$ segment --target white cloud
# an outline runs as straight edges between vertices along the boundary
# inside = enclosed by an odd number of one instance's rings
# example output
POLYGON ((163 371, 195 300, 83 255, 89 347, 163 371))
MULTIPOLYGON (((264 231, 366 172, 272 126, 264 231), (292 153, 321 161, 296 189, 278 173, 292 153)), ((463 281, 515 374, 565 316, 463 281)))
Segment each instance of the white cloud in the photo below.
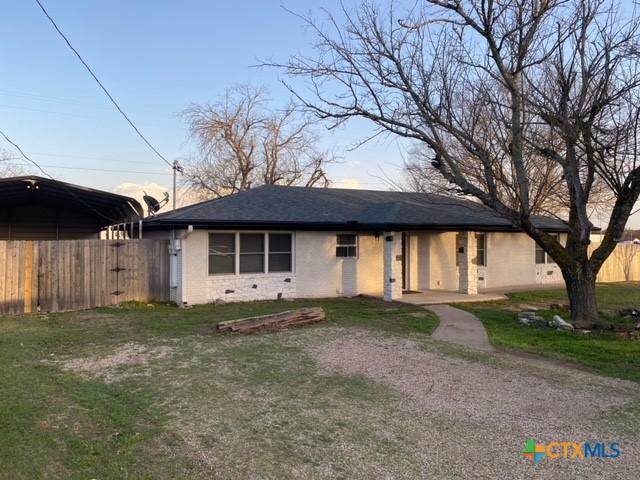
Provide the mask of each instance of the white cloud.
POLYGON ((352 178, 344 178, 334 182, 330 186, 334 188, 357 189, 363 189, 364 187, 358 179, 352 178))

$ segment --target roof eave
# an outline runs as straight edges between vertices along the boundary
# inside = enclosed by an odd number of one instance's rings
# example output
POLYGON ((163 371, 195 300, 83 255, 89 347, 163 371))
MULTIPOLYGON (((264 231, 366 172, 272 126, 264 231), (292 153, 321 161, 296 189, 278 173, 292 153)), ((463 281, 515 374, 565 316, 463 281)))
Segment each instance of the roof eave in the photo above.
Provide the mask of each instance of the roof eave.
MULTIPOLYGON (((340 222, 262 222, 254 221, 248 222, 226 221, 181 220, 161 219, 146 219, 142 228, 153 230, 166 230, 186 228, 191 225, 196 229, 237 229, 242 230, 257 229, 325 231, 454 231, 501 232, 521 232, 522 230, 514 226, 503 224, 472 225, 466 224, 400 224, 378 223, 340 222)), ((568 227, 556 226, 543 227, 543 231, 560 233, 568 231, 568 227)))

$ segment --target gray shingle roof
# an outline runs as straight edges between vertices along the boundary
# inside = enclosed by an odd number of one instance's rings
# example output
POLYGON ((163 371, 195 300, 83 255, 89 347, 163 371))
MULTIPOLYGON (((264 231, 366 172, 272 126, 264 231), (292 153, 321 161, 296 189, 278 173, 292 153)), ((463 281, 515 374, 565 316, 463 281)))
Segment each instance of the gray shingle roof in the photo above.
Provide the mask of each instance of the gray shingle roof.
MULTIPOLYGON (((191 225, 197 228, 247 228, 256 227, 309 229, 318 230, 328 229, 359 230, 409 229, 424 230, 480 230, 489 231, 516 230, 509 221, 499 216, 487 207, 474 202, 431 194, 405 192, 274 186, 263 186, 227 197, 196 204, 148 218, 145 222, 147 228, 167 228, 191 225)), ((566 223, 553 218, 538 217, 534 220, 540 227, 550 231, 567 231, 566 223)))

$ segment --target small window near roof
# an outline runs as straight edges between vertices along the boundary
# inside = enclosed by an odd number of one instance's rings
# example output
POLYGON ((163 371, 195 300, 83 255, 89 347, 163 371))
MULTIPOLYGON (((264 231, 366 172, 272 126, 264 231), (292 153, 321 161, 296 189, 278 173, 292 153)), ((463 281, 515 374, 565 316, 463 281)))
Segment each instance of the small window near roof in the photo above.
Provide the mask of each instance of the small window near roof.
POLYGON ((292 272, 292 234, 269 234, 269 249, 268 266, 269 272, 292 272))
POLYGON ((264 234, 240 234, 240 273, 264 273, 264 257, 265 253, 264 244, 264 234))
POLYGON ((337 236, 336 257, 357 257, 357 236, 354 234, 338 234, 337 236))
POLYGON ((235 274, 235 234, 209 234, 209 275, 220 274, 235 274))

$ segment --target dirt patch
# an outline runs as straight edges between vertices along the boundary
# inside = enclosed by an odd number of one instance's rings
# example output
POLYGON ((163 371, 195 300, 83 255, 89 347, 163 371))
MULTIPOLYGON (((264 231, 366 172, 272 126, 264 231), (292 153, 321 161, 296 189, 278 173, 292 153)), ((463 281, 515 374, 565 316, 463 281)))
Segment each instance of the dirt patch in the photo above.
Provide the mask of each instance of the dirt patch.
POLYGON ((530 478, 531 466, 518 455, 528 437, 543 443, 555 441, 620 441, 625 454, 617 461, 548 461, 536 468, 536 478, 630 478, 631 472, 640 472, 640 450, 637 446, 637 433, 627 435, 620 425, 611 420, 610 413, 623 410, 637 403, 640 396, 640 386, 631 382, 607 378, 557 365, 531 362, 522 359, 497 355, 495 364, 476 362, 424 350, 410 340, 380 337, 361 333, 308 347, 308 351, 325 371, 361 376, 383 384, 398 392, 401 399, 386 422, 386 429, 394 428, 418 445, 430 445, 429 449, 422 450, 416 462, 423 462, 423 469, 438 478, 504 478, 507 471, 510 478, 530 478))
POLYGON ((150 347, 135 343, 128 343, 115 350, 113 354, 100 357, 87 357, 56 361, 53 362, 60 365, 63 370, 76 373, 93 378, 100 378, 107 382, 112 382, 116 380, 118 371, 125 367, 140 366, 148 364, 151 361, 165 358, 173 353, 173 348, 168 346, 150 347))
POLYGON ((522 370, 523 365, 516 358, 510 361, 517 368, 506 368, 453 358, 421 350, 414 342, 407 340, 378 338, 360 334, 346 338, 339 339, 312 350, 312 354, 323 368, 349 374, 361 375, 389 386, 419 402, 424 407, 437 412, 448 412, 476 420, 503 418, 521 418, 524 423, 538 420, 557 425, 571 425, 614 407, 619 407, 629 402, 629 392, 639 388, 629 382, 605 378, 576 371, 569 371, 557 366, 537 364, 525 374, 522 370), (553 408, 549 408, 549 400, 553 398, 553 408))

